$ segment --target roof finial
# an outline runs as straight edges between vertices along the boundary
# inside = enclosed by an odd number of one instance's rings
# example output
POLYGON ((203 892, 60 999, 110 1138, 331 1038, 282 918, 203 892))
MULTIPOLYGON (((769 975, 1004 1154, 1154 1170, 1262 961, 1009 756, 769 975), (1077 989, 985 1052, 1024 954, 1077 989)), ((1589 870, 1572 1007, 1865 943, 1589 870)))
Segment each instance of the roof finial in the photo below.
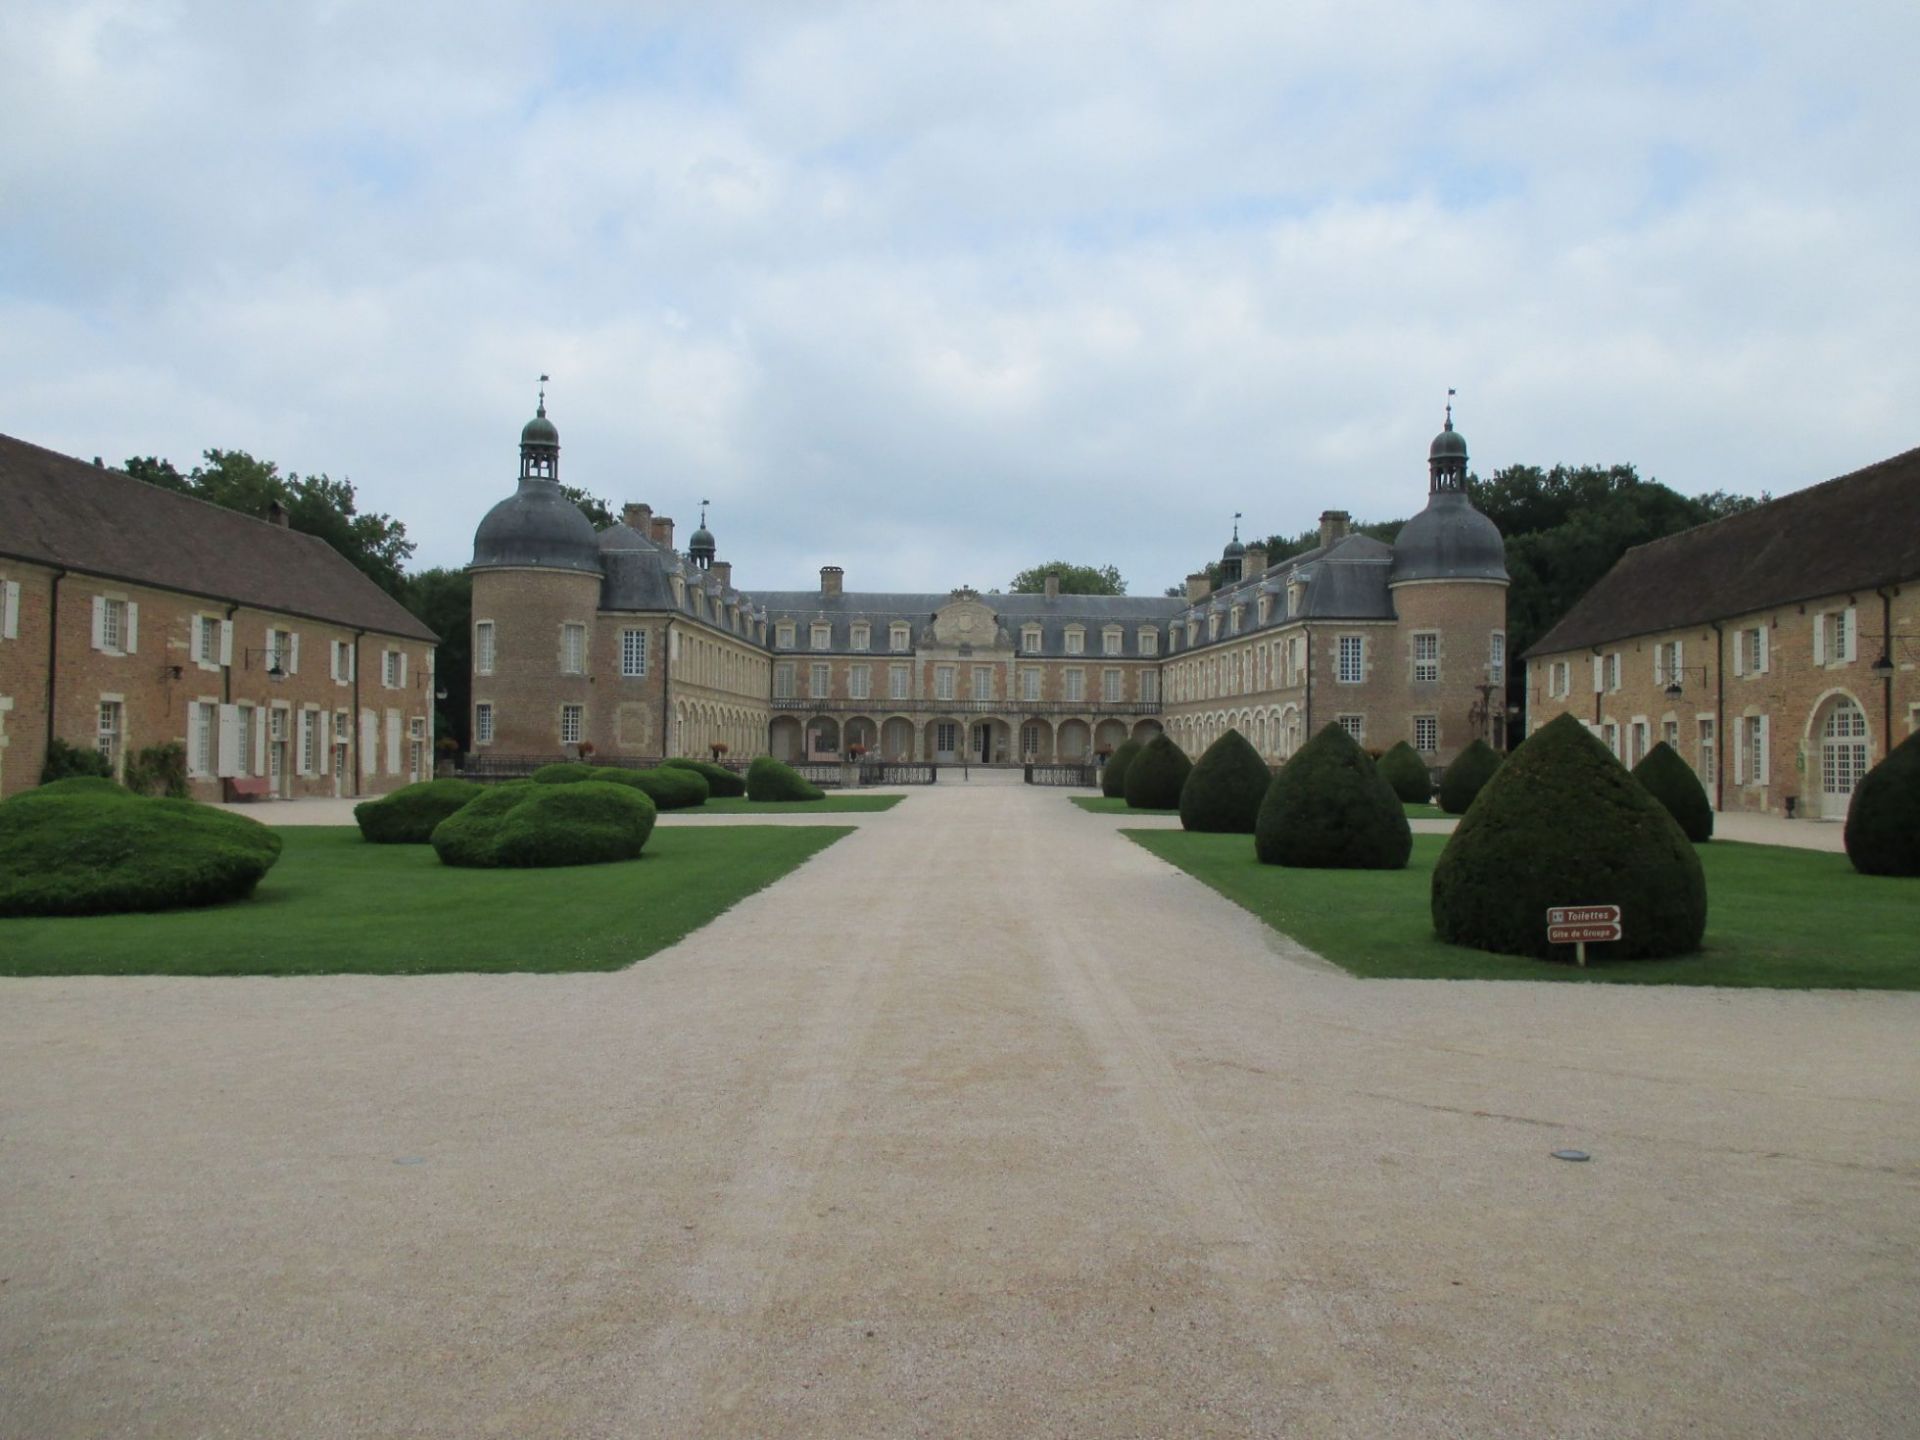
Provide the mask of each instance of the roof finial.
POLYGON ((703 499, 699 502, 701 507, 700 528, 704 529, 706 526, 706 514, 707 508, 711 502, 707 499, 703 499))
POLYGON ((551 377, 547 374, 543 373, 539 376, 540 386, 538 398, 537 416, 545 417, 544 398, 544 387, 551 377))
POLYGON ((1233 539, 1238 541, 1238 525, 1243 516, 1243 512, 1234 512, 1233 539))
POLYGON ((1457 391, 1452 387, 1448 387, 1447 394, 1446 414, 1444 430, 1452 431, 1452 401, 1457 391))

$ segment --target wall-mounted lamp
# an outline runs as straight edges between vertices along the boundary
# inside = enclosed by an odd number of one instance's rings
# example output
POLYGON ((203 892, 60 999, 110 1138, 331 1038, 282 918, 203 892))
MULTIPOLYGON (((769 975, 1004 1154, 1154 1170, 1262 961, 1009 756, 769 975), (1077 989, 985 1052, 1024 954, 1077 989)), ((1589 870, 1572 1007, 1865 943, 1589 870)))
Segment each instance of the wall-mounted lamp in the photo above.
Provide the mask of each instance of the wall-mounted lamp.
POLYGON ((250 670, 252 658, 259 657, 269 662, 265 672, 268 678, 276 681, 286 678, 286 671, 281 667, 278 651, 266 649, 243 649, 243 668, 250 670))
POLYGON ((1682 676, 1696 674, 1700 676, 1700 684, 1704 687, 1706 683, 1707 666, 1676 666, 1673 677, 1665 688, 1664 693, 1669 700, 1678 700, 1684 693, 1681 681, 1682 676))

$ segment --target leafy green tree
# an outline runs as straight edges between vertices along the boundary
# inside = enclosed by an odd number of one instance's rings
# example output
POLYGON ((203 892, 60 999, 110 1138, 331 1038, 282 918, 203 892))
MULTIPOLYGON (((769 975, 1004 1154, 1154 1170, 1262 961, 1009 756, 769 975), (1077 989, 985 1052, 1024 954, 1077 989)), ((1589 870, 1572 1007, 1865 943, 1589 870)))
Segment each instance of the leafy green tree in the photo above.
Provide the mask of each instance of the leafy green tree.
POLYGON ((441 637, 436 655, 436 685, 447 692, 446 700, 436 700, 435 740, 451 738, 463 752, 470 747, 469 727, 471 688, 471 577, 462 570, 436 566, 407 578, 400 599, 409 611, 441 637))
POLYGON ((575 503, 587 516, 597 529, 607 529, 616 522, 607 500, 592 495, 582 488, 563 485, 559 487, 562 494, 575 503))
POLYGON ((1009 582, 1009 592, 1017 594, 1036 594, 1045 592, 1047 575, 1058 572, 1060 578, 1060 591, 1064 594, 1097 595, 1125 595, 1126 583, 1117 568, 1111 565, 1098 567, 1053 562, 1023 570, 1009 582))

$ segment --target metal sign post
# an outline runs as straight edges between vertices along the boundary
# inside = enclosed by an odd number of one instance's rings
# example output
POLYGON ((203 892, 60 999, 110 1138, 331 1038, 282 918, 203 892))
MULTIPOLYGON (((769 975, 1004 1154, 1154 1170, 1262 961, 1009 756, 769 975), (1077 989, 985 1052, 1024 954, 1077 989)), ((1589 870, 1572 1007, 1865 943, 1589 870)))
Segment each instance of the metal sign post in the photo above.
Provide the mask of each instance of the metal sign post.
POLYGON ((1550 944, 1573 944, 1576 949, 1576 963, 1584 968, 1586 964, 1586 944, 1614 942, 1622 938, 1622 911, 1618 904, 1553 907, 1547 911, 1547 937, 1550 944))

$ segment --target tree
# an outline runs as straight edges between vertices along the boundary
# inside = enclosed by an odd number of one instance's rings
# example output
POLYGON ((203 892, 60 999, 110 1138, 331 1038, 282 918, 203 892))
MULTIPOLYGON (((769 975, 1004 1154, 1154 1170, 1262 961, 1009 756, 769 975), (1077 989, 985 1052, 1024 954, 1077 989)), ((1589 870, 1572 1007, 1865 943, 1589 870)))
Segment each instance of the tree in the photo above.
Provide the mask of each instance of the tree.
POLYGON ((1093 595, 1125 595, 1126 583, 1117 568, 1111 565, 1096 567, 1070 564, 1065 562, 1052 562, 1023 570, 1009 582, 1009 592, 1017 594, 1037 594, 1045 592, 1047 575, 1057 573, 1060 578, 1060 592, 1064 594, 1093 595))
POLYGON ((563 485, 559 487, 562 494, 577 505, 597 529, 607 529, 616 522, 607 500, 592 495, 582 488, 563 485))
POLYGON ((446 700, 436 700, 435 739, 451 738, 463 752, 470 748, 469 725, 471 710, 471 577, 463 570, 434 567, 407 578, 400 600, 412 614, 441 637, 436 656, 435 676, 438 687, 446 691, 446 700))

